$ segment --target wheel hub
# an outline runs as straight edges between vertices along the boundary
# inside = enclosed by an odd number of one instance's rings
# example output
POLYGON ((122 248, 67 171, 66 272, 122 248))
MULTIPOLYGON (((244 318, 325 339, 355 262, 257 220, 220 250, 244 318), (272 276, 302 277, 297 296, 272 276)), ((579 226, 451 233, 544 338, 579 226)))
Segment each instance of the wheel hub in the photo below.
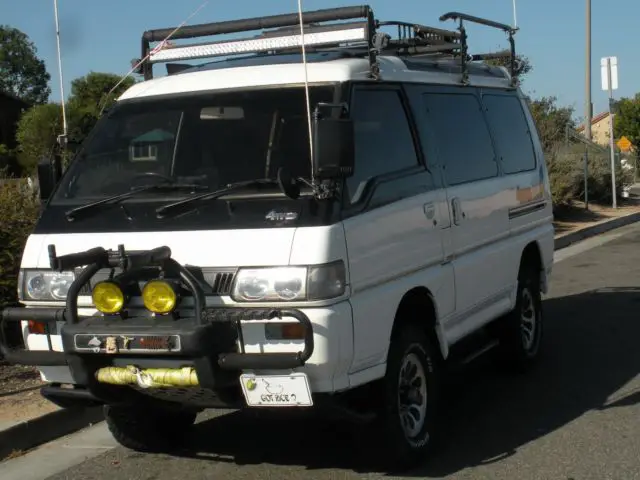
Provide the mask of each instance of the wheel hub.
POLYGON ((400 371, 399 380, 399 391, 398 396, 400 421, 405 435, 408 439, 412 439, 419 435, 423 428, 426 419, 427 399, 427 381, 425 371, 423 366, 416 354, 411 353, 404 358, 400 371))

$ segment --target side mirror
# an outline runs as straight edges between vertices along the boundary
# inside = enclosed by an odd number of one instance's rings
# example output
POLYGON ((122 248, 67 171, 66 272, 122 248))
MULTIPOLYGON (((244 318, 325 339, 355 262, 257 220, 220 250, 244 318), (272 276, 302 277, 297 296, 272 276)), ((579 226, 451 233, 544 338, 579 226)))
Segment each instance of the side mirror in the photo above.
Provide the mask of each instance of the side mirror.
POLYGON ((37 166, 38 180, 40 199, 44 201, 48 200, 61 176, 62 170, 62 163, 59 155, 55 155, 51 157, 46 156, 41 159, 37 166))
POLYGON ((355 160, 355 140, 354 125, 352 120, 327 117, 314 120, 314 175, 318 180, 329 179, 347 178, 353 175, 355 160))

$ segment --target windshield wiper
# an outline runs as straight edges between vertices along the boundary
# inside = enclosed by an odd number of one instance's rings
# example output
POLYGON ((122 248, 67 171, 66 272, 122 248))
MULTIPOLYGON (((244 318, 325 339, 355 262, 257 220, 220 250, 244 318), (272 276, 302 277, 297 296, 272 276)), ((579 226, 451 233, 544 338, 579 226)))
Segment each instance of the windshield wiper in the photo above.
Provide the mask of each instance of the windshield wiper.
POLYGON ((160 191, 199 190, 208 189, 208 187, 204 185, 176 183, 161 183, 140 187, 131 190, 131 191, 115 195, 77 207, 65 212, 65 215, 68 221, 72 221, 77 217, 79 213, 85 212, 85 213, 97 207, 107 204, 116 204, 121 201, 144 192, 155 191, 160 191))
POLYGON ((278 180, 268 178, 260 179, 260 178, 251 180, 233 183, 229 184, 223 188, 215 191, 209 192, 189 198, 160 207, 156 211, 158 218, 165 218, 171 210, 182 211, 184 206, 200 200, 212 200, 248 187, 255 187, 263 185, 273 185, 280 186, 278 180))

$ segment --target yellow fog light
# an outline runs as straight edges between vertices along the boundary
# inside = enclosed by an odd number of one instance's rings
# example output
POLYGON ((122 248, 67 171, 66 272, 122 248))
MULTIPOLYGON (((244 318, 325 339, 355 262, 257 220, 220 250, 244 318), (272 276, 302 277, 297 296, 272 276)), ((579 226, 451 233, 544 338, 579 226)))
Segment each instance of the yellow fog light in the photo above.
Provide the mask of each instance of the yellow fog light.
POLYGON ((165 281, 154 280, 148 282, 144 287, 142 293, 142 297, 145 307, 153 313, 162 314, 170 313, 176 307, 177 301, 177 295, 173 287, 165 281))
POLYGON ((96 284, 92 291, 92 299, 96 309, 103 313, 110 314, 114 314, 119 312, 123 308, 125 299, 122 291, 116 283, 109 281, 103 281, 96 284))

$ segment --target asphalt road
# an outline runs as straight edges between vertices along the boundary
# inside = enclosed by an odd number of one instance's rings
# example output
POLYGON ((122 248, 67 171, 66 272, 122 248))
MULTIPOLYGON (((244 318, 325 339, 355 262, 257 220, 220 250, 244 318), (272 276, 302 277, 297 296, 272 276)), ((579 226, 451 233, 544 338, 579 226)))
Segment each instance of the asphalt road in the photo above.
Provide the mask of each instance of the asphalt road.
MULTIPOLYGON (((435 456, 423 466, 398 478, 488 479, 529 480, 640 479, 640 327, 637 311, 640 306, 640 226, 634 226, 608 243, 586 251, 581 247, 555 264, 551 291, 544 303, 546 322, 544 356, 538 368, 527 376, 513 377, 498 371, 487 362, 480 360, 452 379, 449 408, 446 413, 448 428, 446 439, 435 456)), ((260 422, 234 412, 199 423, 188 451, 177 456, 137 454, 117 447, 48 478, 52 480, 171 479, 313 479, 391 478, 376 466, 376 459, 383 455, 357 427, 336 428, 336 424, 303 419, 286 422, 260 422)))

